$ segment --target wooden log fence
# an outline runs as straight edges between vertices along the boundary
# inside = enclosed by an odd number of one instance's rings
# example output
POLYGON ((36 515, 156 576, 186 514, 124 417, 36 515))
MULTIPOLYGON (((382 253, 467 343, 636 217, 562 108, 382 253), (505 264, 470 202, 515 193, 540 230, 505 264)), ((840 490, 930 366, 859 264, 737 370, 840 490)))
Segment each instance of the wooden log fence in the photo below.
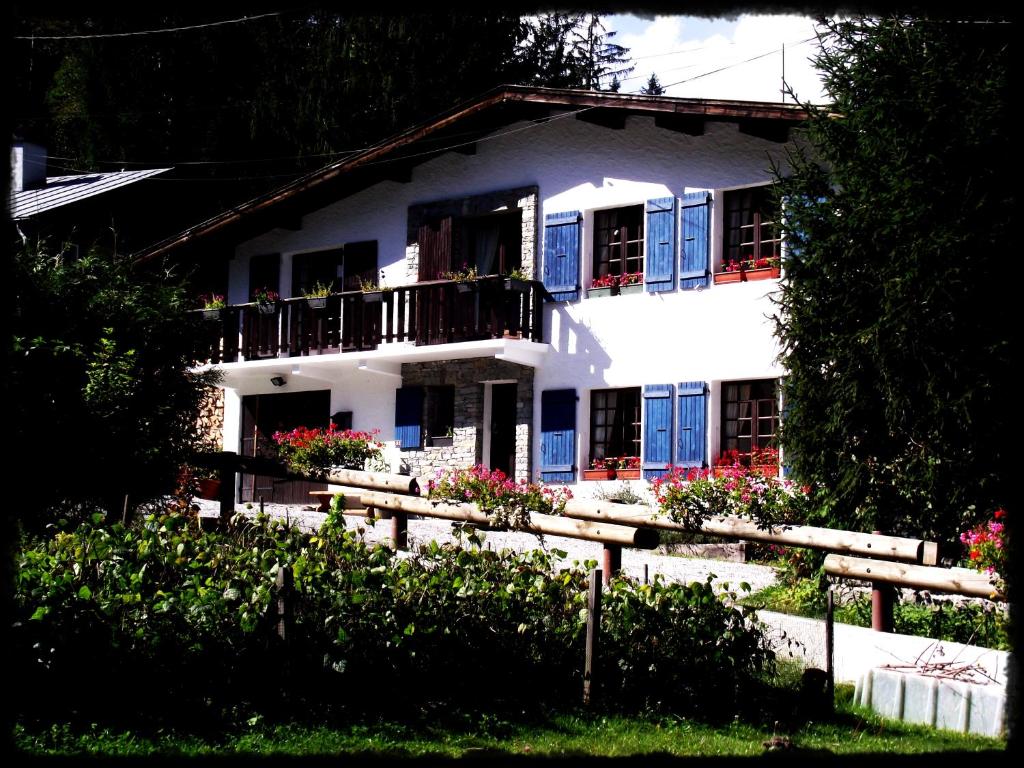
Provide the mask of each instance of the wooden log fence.
MULTIPOLYGON (((532 533, 562 536, 641 549, 655 549, 661 539, 655 530, 604 522, 592 522, 538 513, 531 513, 527 524, 521 530, 532 533)), ((491 521, 488 515, 473 503, 445 503, 409 496, 398 496, 393 494, 367 491, 360 494, 361 501, 366 507, 471 523, 484 527, 490 526, 491 521)))
POLYGON ((726 538, 750 540, 836 552, 865 555, 885 559, 908 561, 928 565, 937 564, 938 544, 924 540, 807 526, 788 525, 767 529, 759 528, 756 523, 736 517, 712 517, 699 528, 694 529, 663 516, 656 516, 648 506, 574 500, 566 502, 565 515, 573 518, 595 521, 604 521, 663 530, 696 532, 726 538))
POLYGON ((828 574, 847 578, 886 583, 906 587, 953 593, 1005 602, 1005 596, 993 583, 992 577, 984 573, 961 569, 941 568, 858 558, 830 553, 825 559, 824 568, 828 574))

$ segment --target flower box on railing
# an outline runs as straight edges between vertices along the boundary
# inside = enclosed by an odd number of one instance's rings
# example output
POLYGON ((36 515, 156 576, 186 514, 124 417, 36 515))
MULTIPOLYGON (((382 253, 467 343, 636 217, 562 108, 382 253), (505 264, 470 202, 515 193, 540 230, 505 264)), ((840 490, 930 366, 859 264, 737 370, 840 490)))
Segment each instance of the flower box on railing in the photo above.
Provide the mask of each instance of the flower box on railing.
POLYGON ((504 289, 507 291, 522 293, 529 290, 529 283, 527 280, 518 278, 504 278, 504 289))
POLYGON ((308 306, 312 309, 322 309, 326 308, 327 298, 326 296, 323 297, 307 297, 306 300, 308 306))
POLYGON ((586 481, 611 480, 616 480, 617 470, 613 468, 598 468, 594 469, 582 469, 583 479, 586 481))
POLYGON ((637 480, 642 478, 642 470, 639 468, 620 468, 616 470, 616 479, 621 480, 637 480))
POLYGON ((754 269, 742 269, 717 273, 713 277, 715 284, 722 284, 779 278, 781 275, 781 267, 765 267, 754 269))
POLYGON ((594 298, 614 295, 613 292, 617 291, 617 287, 611 286, 604 286, 602 287, 592 287, 587 289, 587 294, 588 298, 594 298))
POLYGON ((637 283, 636 284, 620 285, 618 288, 619 295, 633 294, 638 293, 643 293, 644 289, 643 284, 637 283))
POLYGON ((275 314, 277 310, 277 302, 256 302, 257 308, 260 314, 269 315, 275 314))

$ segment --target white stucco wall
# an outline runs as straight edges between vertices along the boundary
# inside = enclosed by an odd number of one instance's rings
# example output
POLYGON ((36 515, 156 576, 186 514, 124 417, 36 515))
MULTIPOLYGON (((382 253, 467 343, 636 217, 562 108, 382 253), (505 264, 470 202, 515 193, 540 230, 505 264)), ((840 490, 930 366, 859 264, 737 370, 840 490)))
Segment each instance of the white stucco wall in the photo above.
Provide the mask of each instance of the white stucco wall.
MULTIPOLYGON (((717 265, 721 250, 721 191, 770 181, 772 159, 784 167, 784 146, 739 133, 736 124, 708 122, 703 137, 656 128, 652 117, 629 117, 624 130, 613 130, 582 122, 567 113, 540 125, 521 123, 506 127, 478 142, 476 155, 448 153, 413 169, 411 183, 383 182, 303 217, 300 230, 275 229, 240 245, 230 267, 229 302, 247 302, 249 257, 267 253, 282 253, 281 293, 290 296, 291 259, 295 254, 335 247, 348 242, 377 239, 379 264, 389 286, 408 282, 405 256, 409 205, 537 185, 542 212, 536 252, 543 255, 543 213, 583 210, 582 286, 590 285, 594 210, 644 202, 647 198, 681 195, 699 189, 713 189, 711 249, 717 265)), ((577 417, 578 465, 584 467, 588 449, 589 389, 700 380, 711 382, 709 458, 717 452, 719 381, 780 376, 769 315, 774 311, 767 294, 778 287, 776 281, 710 286, 703 290, 608 297, 545 305, 545 337, 553 348, 536 371, 534 424, 539 426, 541 390, 575 387, 581 396, 577 417)), ((296 389, 332 387, 332 410, 352 410, 357 429, 381 428, 382 438, 392 438, 396 381, 345 369, 332 380, 295 382, 296 389)), ((226 447, 237 441, 237 418, 226 419, 226 447)), ((539 429, 534 429, 532 454, 539 457, 539 429)))

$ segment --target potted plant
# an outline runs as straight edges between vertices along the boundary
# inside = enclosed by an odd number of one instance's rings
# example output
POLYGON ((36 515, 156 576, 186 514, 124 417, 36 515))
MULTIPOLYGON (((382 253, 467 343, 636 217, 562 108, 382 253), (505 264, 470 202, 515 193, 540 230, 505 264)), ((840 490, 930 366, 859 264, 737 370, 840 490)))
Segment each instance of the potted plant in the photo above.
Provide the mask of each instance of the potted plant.
POLYGON ((615 457, 592 458, 590 469, 583 469, 583 480, 612 480, 616 479, 616 470, 618 465, 618 461, 615 457))
POLYGON ((512 291, 521 293, 526 292, 529 288, 529 279, 522 269, 517 267, 509 272, 504 279, 504 289, 507 291, 512 291))
POLYGON ((360 289, 363 294, 363 299, 364 303, 375 302, 379 302, 382 300, 383 292, 378 283, 372 281, 359 278, 360 289))
POLYGON ((723 271, 714 274, 714 283, 718 284, 751 281, 777 278, 781 276, 781 266, 779 257, 765 257, 757 259, 731 260, 723 263, 723 271))
POLYGON ((308 306, 312 309, 322 309, 326 307, 327 298, 331 295, 331 286, 318 281, 313 287, 304 293, 308 306))
POLYGON ((479 277, 476 266, 470 267, 464 262, 461 270, 444 273, 441 277, 455 282, 458 293, 469 293, 477 290, 477 281, 479 277))
POLYGON ((633 273, 625 273, 618 276, 618 293, 621 295, 632 293, 642 293, 644 289, 643 281, 644 277, 643 272, 635 272, 633 273))
POLYGON ((388 290, 384 285, 384 273, 381 269, 379 283, 359 277, 359 281, 360 289, 363 293, 363 302, 378 302, 382 301, 384 292, 388 290))
POLYGON ((212 292, 209 294, 203 294, 200 298, 203 303, 202 311, 205 319, 219 319, 226 304, 224 296, 212 292))
POLYGON ((252 297, 252 301, 256 304, 258 309, 261 314, 275 314, 277 307, 277 302, 280 297, 276 291, 264 287, 253 290, 252 297))
POLYGON ((438 436, 431 436, 430 440, 433 447, 449 447, 453 445, 454 437, 454 431, 452 427, 449 427, 444 435, 438 436))
POLYGON ((618 291, 618 281, 616 275, 606 275, 594 279, 590 287, 587 292, 588 298, 616 295, 618 291))
POLYGON ((626 457, 619 457, 618 462, 618 467, 616 471, 616 476, 618 480, 641 479, 642 474, 640 458, 635 456, 628 456, 626 457))

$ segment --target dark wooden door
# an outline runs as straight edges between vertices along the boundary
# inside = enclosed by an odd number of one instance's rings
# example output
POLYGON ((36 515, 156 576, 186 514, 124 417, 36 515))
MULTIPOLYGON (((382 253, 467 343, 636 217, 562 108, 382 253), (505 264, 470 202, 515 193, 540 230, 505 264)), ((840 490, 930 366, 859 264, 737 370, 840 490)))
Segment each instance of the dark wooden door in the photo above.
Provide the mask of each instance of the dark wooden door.
MULTIPOLYGON (((277 453, 272 437, 274 432, 291 430, 299 426, 327 428, 330 411, 330 390, 246 396, 242 400, 241 453, 248 456, 276 457, 277 453)), ((260 475, 240 474, 240 498, 242 502, 258 503, 261 496, 268 503, 307 504, 314 503, 308 493, 313 490, 326 490, 326 484, 303 481, 288 481, 260 475)))
POLYGON ((490 449, 490 469, 499 469, 510 477, 514 476, 515 466, 515 442, 516 420, 517 386, 514 382, 509 384, 493 384, 492 389, 492 402, 490 430, 491 434, 490 449))

